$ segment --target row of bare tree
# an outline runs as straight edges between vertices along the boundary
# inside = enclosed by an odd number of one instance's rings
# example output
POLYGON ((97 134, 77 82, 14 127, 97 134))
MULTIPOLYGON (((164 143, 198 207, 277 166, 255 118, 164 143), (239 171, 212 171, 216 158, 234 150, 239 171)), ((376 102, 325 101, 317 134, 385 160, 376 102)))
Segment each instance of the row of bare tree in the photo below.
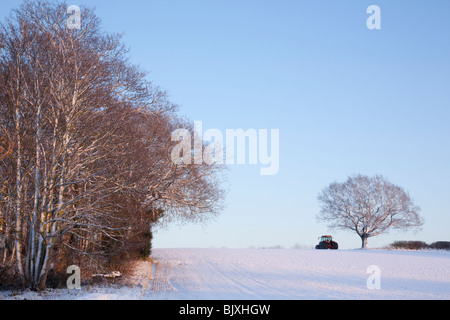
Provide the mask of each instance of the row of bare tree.
POLYGON ((119 35, 107 34, 100 30, 100 22, 92 10, 83 7, 81 28, 69 30, 66 25, 68 5, 34 1, 27 2, 14 12, 0 30, 0 267, 15 274, 22 285, 32 288, 44 288, 48 271, 63 260, 69 264, 103 263, 109 259, 142 247, 148 239, 151 226, 162 219, 200 220, 216 213, 221 209, 223 194, 221 187, 222 167, 215 165, 177 165, 171 162, 170 154, 174 144, 171 140, 171 132, 177 128, 189 126, 176 113, 176 107, 168 100, 166 93, 146 80, 146 74, 129 63, 126 50, 119 35))

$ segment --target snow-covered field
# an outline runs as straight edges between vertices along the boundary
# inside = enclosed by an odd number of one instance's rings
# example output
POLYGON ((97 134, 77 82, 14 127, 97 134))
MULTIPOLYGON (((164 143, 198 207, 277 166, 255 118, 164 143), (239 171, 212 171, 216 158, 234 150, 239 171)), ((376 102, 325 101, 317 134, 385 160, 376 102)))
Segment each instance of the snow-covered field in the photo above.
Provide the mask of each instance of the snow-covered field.
POLYGON ((144 263, 136 269, 142 274, 133 288, 83 288, 79 290, 56 290, 47 294, 23 293, 12 297, 6 293, 0 293, 3 298, 52 299, 221 299, 229 300, 240 299, 367 299, 450 299, 450 252, 438 251, 332 250, 265 249, 155 249, 152 257, 158 262, 152 266, 144 263), (369 289, 367 285, 376 287, 376 273, 368 273, 368 267, 374 265, 379 268, 379 289, 369 289))
MULTIPOLYGON (((161 268, 165 270, 163 290, 152 293, 151 298, 186 299, 450 299, 450 252, 444 252, 361 250, 339 250, 335 251, 279 249, 162 249, 154 251, 154 257, 166 266, 161 268), (367 279, 375 274, 367 272, 368 266, 378 265, 380 273, 380 289, 367 289, 367 279)), ((373 286, 376 282, 369 281, 369 286, 373 286)))

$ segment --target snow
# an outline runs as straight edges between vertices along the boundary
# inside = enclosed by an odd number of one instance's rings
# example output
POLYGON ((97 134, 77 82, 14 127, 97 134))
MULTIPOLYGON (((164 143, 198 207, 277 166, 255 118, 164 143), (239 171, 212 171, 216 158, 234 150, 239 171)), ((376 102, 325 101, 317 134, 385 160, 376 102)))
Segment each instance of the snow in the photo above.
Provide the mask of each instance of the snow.
POLYGON ((164 279, 166 290, 153 292, 150 298, 157 299, 332 299, 450 299, 450 253, 433 251, 341 250, 305 250, 283 249, 161 249, 154 251, 154 258, 165 264, 166 274, 164 279), (377 265, 380 271, 380 289, 368 289, 367 280, 372 274, 367 272, 368 266, 377 265))
POLYGON ((12 295, 12 292, 0 292, 0 299, 110 299, 114 300, 125 299, 229 300, 256 300, 269 299, 273 300, 320 299, 450 299, 450 251, 400 251, 378 250, 314 250, 280 249, 184 249, 154 249, 152 256, 156 263, 148 261, 138 263, 136 269, 136 276, 130 287, 116 287, 112 286, 84 288, 80 290, 59 289, 45 293, 23 292, 12 295), (379 267, 380 289, 368 289, 368 283, 376 274, 368 273, 368 268, 374 265, 379 267))

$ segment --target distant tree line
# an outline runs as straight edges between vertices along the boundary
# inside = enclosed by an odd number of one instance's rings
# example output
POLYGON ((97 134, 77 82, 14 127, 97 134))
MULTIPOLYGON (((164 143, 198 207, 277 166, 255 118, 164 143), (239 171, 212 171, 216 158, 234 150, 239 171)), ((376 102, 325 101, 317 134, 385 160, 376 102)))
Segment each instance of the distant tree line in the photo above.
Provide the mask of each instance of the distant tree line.
POLYGON ((180 127, 192 129, 177 113, 177 107, 169 101, 166 93, 146 79, 147 75, 129 62, 128 53, 119 35, 105 33, 100 28, 100 20, 91 9, 83 8, 81 14, 81 28, 69 30, 66 25, 68 5, 39 1, 27 1, 12 13, 8 20, 0 25, 0 283, 14 278, 20 286, 36 289, 45 289, 48 271, 75 264, 82 268, 101 269, 112 263, 150 254, 151 227, 157 223, 174 221, 201 221, 221 211, 224 193, 221 187, 223 168, 215 164, 188 165, 172 163, 170 155, 175 142, 171 141, 171 132, 180 127))
POLYGON ((450 250, 450 241, 439 241, 428 244, 426 242, 420 241, 394 241, 393 243, 388 246, 391 248, 396 249, 417 250, 424 250, 428 249, 441 250, 450 250))

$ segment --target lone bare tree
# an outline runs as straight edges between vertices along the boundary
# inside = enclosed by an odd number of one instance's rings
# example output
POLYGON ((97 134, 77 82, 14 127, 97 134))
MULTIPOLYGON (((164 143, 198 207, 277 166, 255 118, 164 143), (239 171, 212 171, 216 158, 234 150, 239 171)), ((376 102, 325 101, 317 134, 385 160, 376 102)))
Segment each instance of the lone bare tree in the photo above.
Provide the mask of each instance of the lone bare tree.
POLYGON ((420 208, 413 201, 407 192, 402 188, 390 182, 380 175, 370 177, 358 174, 350 177, 343 183, 334 182, 322 190, 318 197, 320 205, 320 212, 317 216, 317 220, 326 222, 330 228, 348 229, 357 233, 360 237, 362 241, 362 248, 366 248, 368 238, 387 232, 391 229, 402 229, 417 228, 423 225, 423 220, 419 214, 420 208))

